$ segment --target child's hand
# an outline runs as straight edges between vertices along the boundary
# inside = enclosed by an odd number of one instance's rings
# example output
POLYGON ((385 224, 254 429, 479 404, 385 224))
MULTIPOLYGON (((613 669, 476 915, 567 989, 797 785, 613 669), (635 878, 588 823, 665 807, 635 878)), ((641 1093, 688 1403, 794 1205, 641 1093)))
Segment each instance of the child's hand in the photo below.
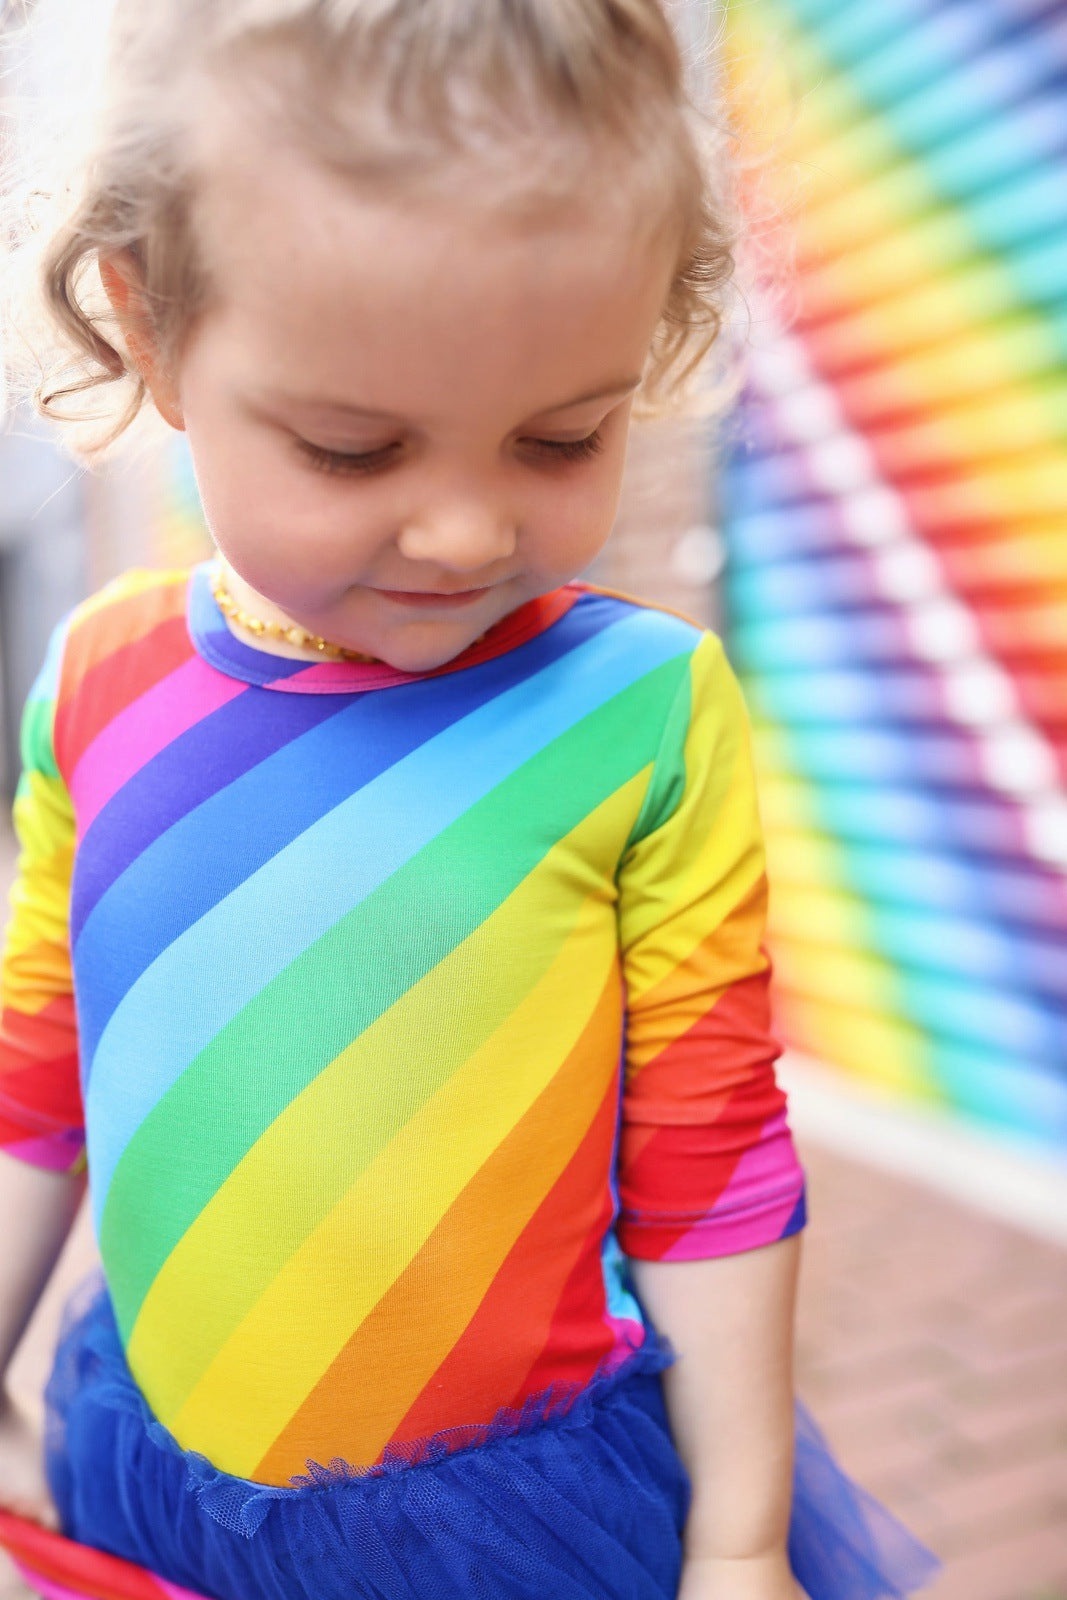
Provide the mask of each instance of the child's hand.
POLYGON ((768 1555, 743 1559, 731 1559, 702 1556, 692 1556, 685 1561, 677 1600, 806 1600, 792 1573, 784 1550, 768 1555))
POLYGON ((0 1507, 29 1518, 50 1529, 59 1529, 59 1519, 48 1488, 44 1472, 40 1437, 27 1419, 0 1391, 0 1507))

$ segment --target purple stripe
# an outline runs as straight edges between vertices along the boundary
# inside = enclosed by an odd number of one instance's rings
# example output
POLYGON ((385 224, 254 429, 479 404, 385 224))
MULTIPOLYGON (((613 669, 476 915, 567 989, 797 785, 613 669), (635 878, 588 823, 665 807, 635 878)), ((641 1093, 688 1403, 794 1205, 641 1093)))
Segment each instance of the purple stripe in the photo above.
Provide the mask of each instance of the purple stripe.
POLYGON ((76 802, 80 835, 85 833, 107 801, 161 750, 201 719, 245 692, 247 686, 211 670, 200 658, 194 656, 120 711, 91 742, 82 755, 71 777, 71 792, 76 802))
POLYGON ((107 889, 160 835, 211 796, 294 740, 346 709, 347 700, 291 696, 281 700, 203 667, 211 686, 208 714, 185 728, 144 765, 109 800, 86 833, 79 855, 72 905, 71 940, 76 943, 86 919, 107 889), (236 691, 219 706, 216 681, 236 691))

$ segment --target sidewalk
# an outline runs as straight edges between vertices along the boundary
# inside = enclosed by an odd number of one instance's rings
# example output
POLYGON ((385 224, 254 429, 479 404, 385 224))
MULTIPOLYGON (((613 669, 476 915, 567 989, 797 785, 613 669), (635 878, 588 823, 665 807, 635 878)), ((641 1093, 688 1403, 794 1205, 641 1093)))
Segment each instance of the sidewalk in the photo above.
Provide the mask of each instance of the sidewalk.
MULTIPOLYGON (((931 1600, 1067 1600, 1067 1252, 930 1190, 836 1155, 808 1140, 800 1148, 809 1176, 811 1223, 806 1235, 798 1339, 798 1386, 849 1472, 891 1507, 945 1562, 945 1574, 923 1594, 931 1600)), ((0 894, 5 898, 11 863, 10 842, 0 830, 0 894)))
POLYGON ((809 1143, 801 1148, 809 1178, 811 1221, 805 1247, 798 1343, 798 1387, 849 1471, 888 1505, 943 1559, 946 1572, 924 1593, 931 1600, 1067 1600, 1067 1253, 925 1189, 841 1158, 809 1143))

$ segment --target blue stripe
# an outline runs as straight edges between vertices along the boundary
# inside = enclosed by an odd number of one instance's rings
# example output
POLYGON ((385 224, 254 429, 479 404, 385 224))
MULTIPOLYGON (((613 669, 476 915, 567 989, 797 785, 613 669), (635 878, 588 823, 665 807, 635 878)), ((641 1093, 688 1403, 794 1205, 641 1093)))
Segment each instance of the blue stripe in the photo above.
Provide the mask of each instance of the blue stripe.
POLYGON ((88 828, 80 847, 71 911, 71 941, 77 945, 91 913, 113 883, 162 834, 179 819, 279 749, 342 710, 345 703, 314 697, 286 696, 280 708, 259 692, 247 688, 239 697, 209 713, 154 755, 104 806, 88 828))
POLYGON ((211 588, 211 562, 204 562, 194 570, 189 588, 187 617, 190 634, 200 653, 219 670, 235 667, 234 675, 248 682, 260 685, 285 679, 307 670, 306 661, 272 654, 238 640, 231 632, 214 598, 211 588))
MULTIPOLYGON (((618 601, 575 605, 558 624, 517 649, 464 671, 383 691, 335 696, 279 695, 268 689, 250 688, 227 707, 220 727, 236 752, 232 758, 219 746, 217 731, 203 745, 180 737, 143 770, 114 801, 114 825, 99 841, 102 862, 96 866, 91 829, 82 847, 89 890, 111 870, 109 847, 127 848, 125 833, 148 840, 86 917, 75 951, 76 971, 88 975, 79 1017, 83 1056, 91 1061, 104 1028, 125 993, 168 946, 236 888, 333 809, 459 719, 575 649, 621 614, 618 601), (148 939, 130 940, 131 907, 151 904, 154 919, 148 939), (277 725, 288 741, 271 752, 261 748, 277 725), (265 759, 237 759, 242 749, 265 759)), ((221 711, 204 720, 215 728, 221 711)), ((77 899, 82 901, 80 854, 77 899)))
MULTIPOLYGON (((658 666, 693 650, 699 630, 661 612, 620 606, 621 618, 569 653, 467 715, 393 765, 308 829, 168 947, 125 995, 104 1029, 90 1067, 86 1095, 95 1214, 98 1226, 118 1160, 142 1122, 196 1056, 280 972, 440 832, 557 737, 658 666), (204 983, 205 974, 227 973, 226 990, 204 983), (372 838, 374 851, 354 849, 352 841, 372 838), (284 907, 281 917, 264 917, 264 907, 284 907)), ((427 694, 438 692, 446 677, 424 681, 427 694)))

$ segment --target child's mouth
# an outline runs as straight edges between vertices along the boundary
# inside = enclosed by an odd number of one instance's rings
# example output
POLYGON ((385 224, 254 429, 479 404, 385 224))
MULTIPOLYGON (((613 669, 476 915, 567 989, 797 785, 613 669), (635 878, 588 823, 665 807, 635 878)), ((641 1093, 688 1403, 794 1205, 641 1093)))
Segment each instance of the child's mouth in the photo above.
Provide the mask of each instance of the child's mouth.
POLYGON ((487 587, 447 593, 428 591, 415 592, 378 590, 379 594, 398 603, 420 607, 439 608, 452 608, 469 604, 489 592, 487 587))

